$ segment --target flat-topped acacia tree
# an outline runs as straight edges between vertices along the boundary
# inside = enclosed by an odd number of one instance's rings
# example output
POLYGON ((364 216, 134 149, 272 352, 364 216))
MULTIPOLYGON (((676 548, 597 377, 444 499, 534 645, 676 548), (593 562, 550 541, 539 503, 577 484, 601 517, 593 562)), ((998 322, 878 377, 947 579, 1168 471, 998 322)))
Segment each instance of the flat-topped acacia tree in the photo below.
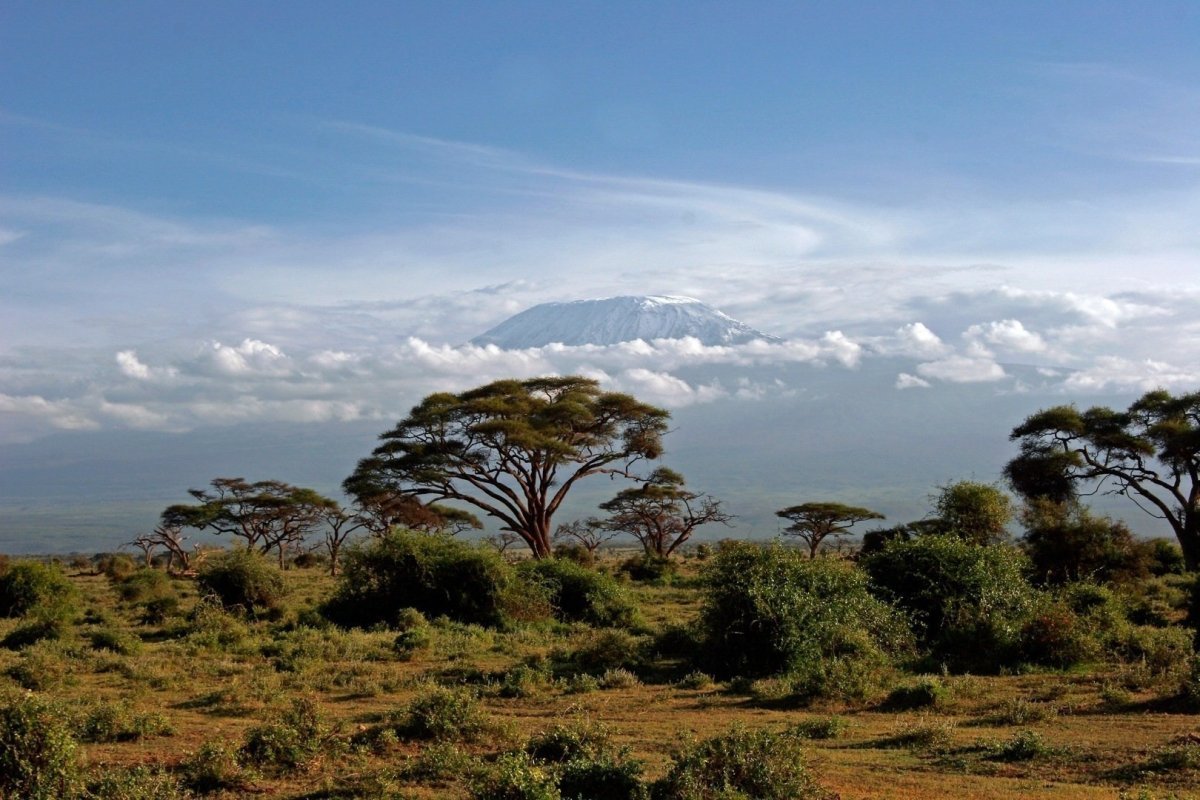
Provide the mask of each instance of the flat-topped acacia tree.
POLYGON ((536 558, 551 555, 552 519, 573 486, 585 477, 602 474, 633 478, 632 467, 643 459, 655 459, 660 455, 670 413, 625 394, 601 391, 597 381, 577 376, 497 381, 459 394, 437 393, 428 396, 391 430, 379 436, 383 443, 361 462, 343 485, 349 494, 366 485, 433 500, 457 500, 475 507, 521 538, 536 558))
MULTIPOLYGON (((1152 517, 1162 519, 1170 526, 1181 547, 1189 571, 1200 568, 1200 391, 1174 396, 1162 389, 1148 392, 1123 411, 1100 406, 1081 411, 1073 406, 1058 406, 1037 412, 1012 430, 1010 439, 1020 442, 1021 452, 1004 470, 1014 488, 1028 499, 1045 497, 1061 504, 1075 498, 1081 487, 1123 495, 1152 517)), ((1200 589, 1198 585, 1196 614, 1200 616, 1200 589)))

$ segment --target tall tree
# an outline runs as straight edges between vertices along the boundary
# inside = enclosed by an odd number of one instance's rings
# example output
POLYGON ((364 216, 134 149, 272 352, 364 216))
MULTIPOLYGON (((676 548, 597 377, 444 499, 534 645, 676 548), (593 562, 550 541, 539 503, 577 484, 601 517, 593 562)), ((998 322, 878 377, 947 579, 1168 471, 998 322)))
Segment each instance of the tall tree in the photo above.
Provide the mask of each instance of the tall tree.
POLYGON ((698 526, 714 522, 728 524, 734 517, 722 511, 720 502, 704 494, 692 492, 686 488, 684 478, 678 473, 666 467, 659 467, 640 486, 627 488, 598 507, 610 514, 604 524, 612 530, 630 534, 642 544, 647 555, 667 558, 689 539, 698 526))
POLYGON ((853 525, 863 521, 885 519, 883 515, 869 509, 833 502, 810 502, 785 508, 776 512, 777 516, 791 521, 791 525, 784 529, 783 534, 799 538, 808 545, 810 558, 815 558, 824 540, 831 537, 837 538, 848 534, 853 525))
MULTIPOLYGON (((1162 390, 1148 392, 1123 411, 1097 406, 1081 412, 1075 406, 1058 406, 1038 412, 1013 429, 1010 439, 1020 442, 1021 452, 1005 469, 1014 487, 1028 497, 1038 496, 1037 487, 1048 485, 1062 494, 1065 486, 1073 494, 1081 488, 1125 496, 1148 514, 1167 523, 1177 538, 1189 570, 1200 568, 1200 391, 1176 396, 1162 390)), ((1041 494, 1055 499, 1052 491, 1041 494)))
POLYGON ((244 539, 247 546, 268 554, 273 548, 278 551, 279 563, 283 565, 287 553, 322 523, 322 512, 336 506, 336 502, 312 490, 273 480, 252 483, 240 478, 217 478, 210 482, 210 489, 188 491, 199 503, 193 505, 179 504, 170 506, 160 515, 163 527, 188 527, 211 530, 219 534, 230 534, 244 539))
POLYGON ((661 436, 665 433, 669 413, 624 394, 602 391, 596 381, 576 376, 499 381, 459 394, 439 393, 428 396, 391 430, 381 435, 383 443, 361 462, 343 486, 350 495, 360 486, 371 486, 402 494, 468 503, 499 522, 502 528, 520 536, 536 558, 551 554, 552 519, 571 489, 583 478, 601 474, 633 478, 631 470, 639 460, 657 458, 662 452, 661 436))

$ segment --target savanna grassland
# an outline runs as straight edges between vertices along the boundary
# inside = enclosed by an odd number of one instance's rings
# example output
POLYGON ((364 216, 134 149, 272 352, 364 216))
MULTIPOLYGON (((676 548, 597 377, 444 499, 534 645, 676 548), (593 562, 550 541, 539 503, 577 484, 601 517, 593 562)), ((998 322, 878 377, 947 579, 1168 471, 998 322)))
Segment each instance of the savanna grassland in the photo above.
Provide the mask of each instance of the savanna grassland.
MULTIPOLYGON (((671 567, 607 550, 593 566, 565 558, 511 564, 493 551, 431 533, 378 539, 349 553, 341 580, 310 558, 283 570, 249 554, 211 555, 193 575, 173 575, 118 555, 51 565, 5 562, 6 617, 0 620, 0 753, 4 797, 506 798, 1166 798, 1200 797, 1200 728, 1190 630, 1183 627, 1190 576, 1166 572, 1119 585, 1080 584, 1052 589, 989 586, 939 621, 904 609, 904 586, 883 591, 889 561, 919 552, 889 543, 882 559, 809 558, 797 549, 743 544, 690 548, 671 567)), ((928 538, 920 557, 970 564, 1006 583, 1010 556, 976 558, 978 546, 928 538)))

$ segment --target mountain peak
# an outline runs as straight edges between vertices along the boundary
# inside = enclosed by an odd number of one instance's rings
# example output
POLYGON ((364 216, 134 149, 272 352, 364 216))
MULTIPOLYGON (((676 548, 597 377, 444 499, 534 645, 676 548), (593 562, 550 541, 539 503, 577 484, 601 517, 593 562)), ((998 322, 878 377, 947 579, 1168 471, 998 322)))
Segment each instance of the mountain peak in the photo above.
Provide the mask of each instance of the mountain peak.
POLYGON ((777 337, 766 335, 693 298, 667 295, 615 297, 539 304, 521 312, 470 341, 479 346, 491 344, 507 349, 525 349, 557 343, 570 346, 587 345, 609 345, 627 341, 694 337, 706 345, 723 345, 738 344, 757 339, 777 341, 777 337))

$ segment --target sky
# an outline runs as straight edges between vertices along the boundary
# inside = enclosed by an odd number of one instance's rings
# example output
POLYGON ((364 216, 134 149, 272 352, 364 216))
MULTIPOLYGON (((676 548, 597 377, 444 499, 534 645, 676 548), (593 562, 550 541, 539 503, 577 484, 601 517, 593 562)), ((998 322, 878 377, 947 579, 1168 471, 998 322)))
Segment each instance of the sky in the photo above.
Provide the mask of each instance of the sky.
POLYGON ((56 436, 150 432, 182 436, 247 424, 323 425, 393 420, 428 390, 466 388, 488 378, 580 370, 674 409, 712 402, 755 402, 779 383, 763 377, 684 378, 697 365, 815 364, 850 372, 873 360, 895 359, 893 393, 934 392, 971 383, 1007 393, 1030 390, 1011 364, 1039 369, 1041 394, 1067 402, 1200 386, 1200 4, 1192 2, 495 3, 13 2, 0 6, 0 449, 56 436), (716 350, 669 343, 588 351, 504 351, 463 345, 473 336, 536 302, 647 293, 691 295, 788 342, 771 348, 716 350))

